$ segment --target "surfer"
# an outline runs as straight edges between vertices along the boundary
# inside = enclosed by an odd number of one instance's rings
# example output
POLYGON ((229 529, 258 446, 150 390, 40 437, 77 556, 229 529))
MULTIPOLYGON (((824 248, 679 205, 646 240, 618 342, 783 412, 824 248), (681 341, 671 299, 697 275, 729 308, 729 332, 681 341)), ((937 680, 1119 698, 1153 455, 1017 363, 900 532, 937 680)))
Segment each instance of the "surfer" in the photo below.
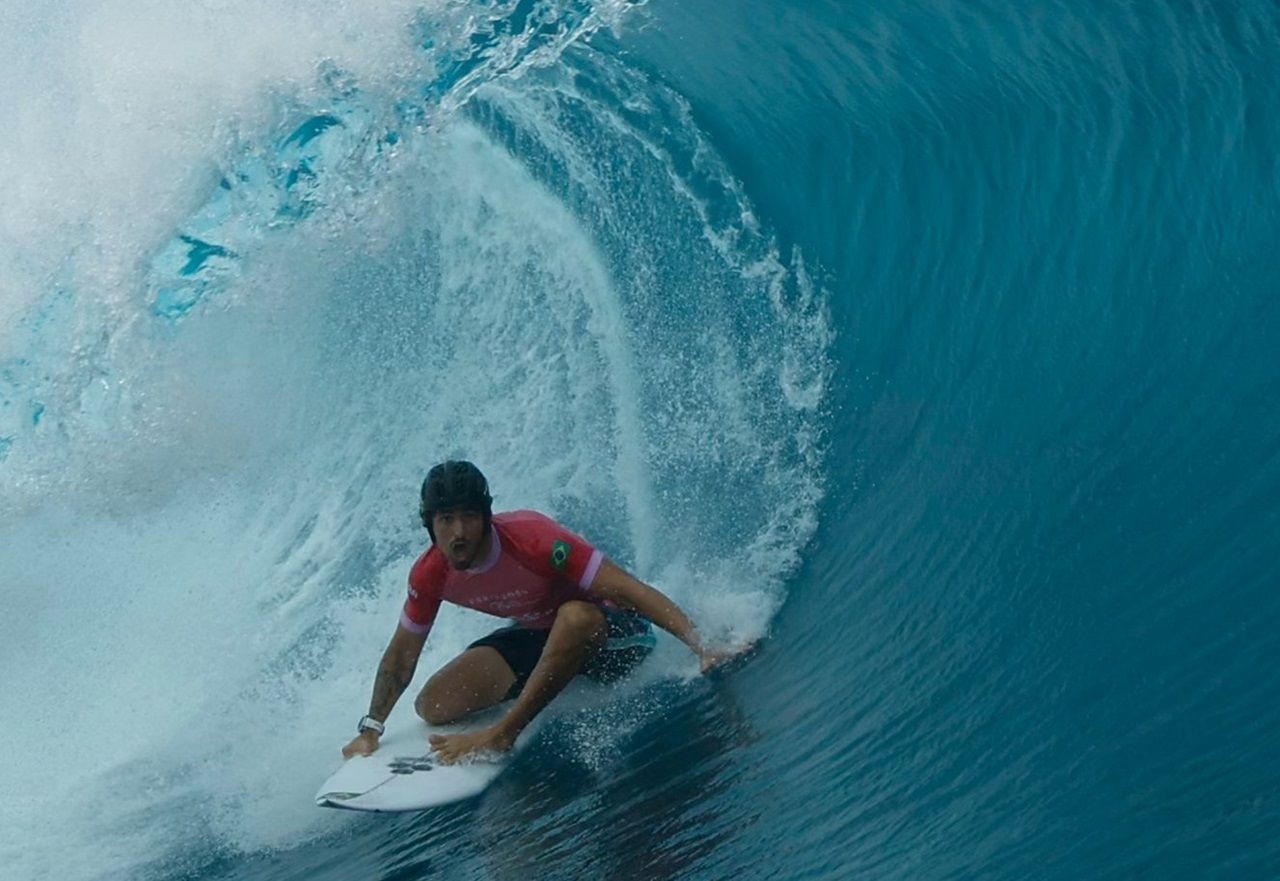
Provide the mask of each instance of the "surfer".
POLYGON ((655 642, 651 622, 679 638, 699 657, 703 673, 748 649, 748 645, 720 651, 704 645, 690 619, 672 600, 622 569, 579 536, 542 514, 528 510, 494 514, 487 481, 476 466, 467 461, 448 461, 432 467, 422 485, 420 515, 433 544, 411 568, 408 593, 397 628, 379 664, 368 714, 358 722, 358 734, 343 750, 344 757, 374 753, 391 710, 412 679, 421 652, 442 600, 516 621, 476 641, 431 677, 415 700, 416 712, 431 725, 449 724, 510 698, 515 702, 495 724, 476 731, 431 737, 431 749, 447 764, 477 753, 508 751, 528 723, 579 673, 607 683, 624 677, 649 654, 655 642))

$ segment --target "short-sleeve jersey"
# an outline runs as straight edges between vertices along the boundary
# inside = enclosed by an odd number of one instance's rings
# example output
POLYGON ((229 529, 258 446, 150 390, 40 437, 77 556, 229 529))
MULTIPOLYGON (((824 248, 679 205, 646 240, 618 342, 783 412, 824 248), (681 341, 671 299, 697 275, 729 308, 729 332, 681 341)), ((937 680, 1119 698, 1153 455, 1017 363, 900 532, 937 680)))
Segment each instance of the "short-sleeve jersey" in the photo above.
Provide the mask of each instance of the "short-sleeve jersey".
POLYGON ((587 592, 603 560, 603 555, 579 536, 542 514, 532 511, 515 511, 492 516, 491 546, 486 559, 466 570, 455 570, 434 544, 415 563, 410 572, 408 596, 401 615, 401 626, 414 633, 426 633, 432 625, 442 601, 517 621, 523 626, 536 629, 550 629, 560 605, 572 600, 583 600, 605 606, 604 601, 587 592))

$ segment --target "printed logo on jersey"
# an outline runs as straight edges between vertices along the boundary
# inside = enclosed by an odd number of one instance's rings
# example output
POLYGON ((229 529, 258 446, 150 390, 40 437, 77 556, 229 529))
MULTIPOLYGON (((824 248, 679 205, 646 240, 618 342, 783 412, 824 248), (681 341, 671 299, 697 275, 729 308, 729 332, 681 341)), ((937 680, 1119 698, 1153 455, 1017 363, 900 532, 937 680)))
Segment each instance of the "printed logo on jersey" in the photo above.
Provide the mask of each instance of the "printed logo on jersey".
POLYGON ((550 560, 552 568, 558 571, 563 571, 567 564, 571 551, 571 547, 569 543, 562 540, 556 540, 553 542, 550 560))

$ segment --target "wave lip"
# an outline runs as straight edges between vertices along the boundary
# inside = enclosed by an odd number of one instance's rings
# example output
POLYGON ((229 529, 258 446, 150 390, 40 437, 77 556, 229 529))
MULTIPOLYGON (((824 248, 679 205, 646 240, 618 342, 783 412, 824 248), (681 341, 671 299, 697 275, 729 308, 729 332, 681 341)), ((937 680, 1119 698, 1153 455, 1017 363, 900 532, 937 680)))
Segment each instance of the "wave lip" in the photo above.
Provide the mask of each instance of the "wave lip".
MULTIPOLYGON (((413 488, 431 461, 464 453, 486 468, 503 508, 538 507, 568 522, 689 606, 713 638, 738 639, 765 633, 814 527, 820 502, 830 327, 824 295, 799 254, 780 251, 682 97, 617 54, 609 29, 626 4, 513 6, 508 16, 481 17, 418 47, 435 75, 371 78, 324 67, 320 84, 279 97, 276 122, 210 146, 207 194, 161 236, 140 227, 130 297, 103 296, 71 283, 21 330, 5 399, 44 402, 15 427, 2 467, 8 514, 0 523, 0 569, 20 573, 27 656, 0 674, 7 694, 51 676, 66 684, 46 706, 52 723, 42 759, 75 769, 78 793, 62 804, 40 799, 0 818, 10 829, 63 829, 58 843, 45 836, 12 863, 37 877, 61 850, 69 876, 202 872, 226 857, 300 846, 334 831, 337 820, 314 816, 306 791, 367 696, 368 680, 424 536, 413 523, 413 488), (484 34, 469 64, 451 64, 444 51, 484 34), (284 714, 304 733, 289 739, 259 721, 284 714), (119 852, 94 849, 103 837, 120 843, 119 852)), ((443 618, 420 669, 432 670, 489 625, 462 613, 443 618)), ((651 668, 655 679, 690 674, 688 655, 669 646, 651 668)), ((640 721, 616 721, 615 742, 640 721)), ((19 644, 9 623, 0 638, 19 644)))

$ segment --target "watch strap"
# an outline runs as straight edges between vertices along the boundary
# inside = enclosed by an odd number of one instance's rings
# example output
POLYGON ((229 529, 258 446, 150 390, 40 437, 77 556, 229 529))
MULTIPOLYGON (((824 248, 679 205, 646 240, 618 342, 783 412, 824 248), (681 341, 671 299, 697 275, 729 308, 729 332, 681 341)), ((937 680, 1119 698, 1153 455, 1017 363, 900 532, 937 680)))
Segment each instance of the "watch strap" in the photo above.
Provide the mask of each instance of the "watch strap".
POLYGON ((385 731, 385 727, 384 723, 369 715, 365 715, 359 720, 357 728, 360 734, 367 730, 374 730, 380 737, 385 731))

